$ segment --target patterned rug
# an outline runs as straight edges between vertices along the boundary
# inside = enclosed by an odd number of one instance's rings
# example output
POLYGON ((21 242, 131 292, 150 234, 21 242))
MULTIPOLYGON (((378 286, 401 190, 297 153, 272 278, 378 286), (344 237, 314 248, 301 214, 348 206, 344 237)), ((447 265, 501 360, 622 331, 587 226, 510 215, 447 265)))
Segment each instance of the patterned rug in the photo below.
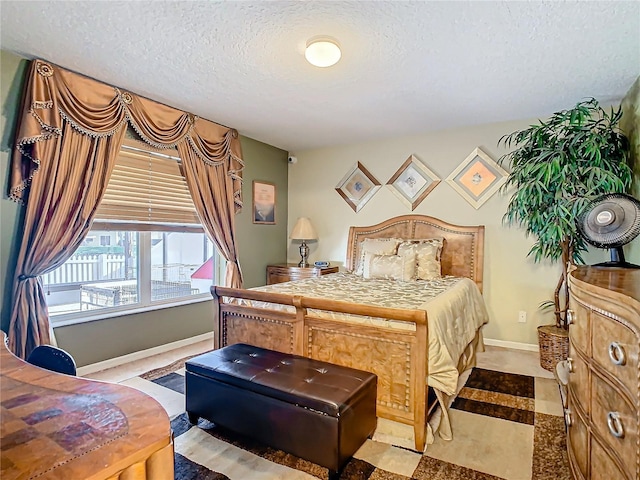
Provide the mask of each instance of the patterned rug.
MULTIPOLYGON (((564 424, 559 406, 554 404, 552 380, 475 368, 452 406, 451 413, 454 437, 450 442, 439 438, 422 454, 411 449, 412 442, 405 434, 411 435, 411 427, 395 424, 397 437, 386 435, 385 442, 368 440, 347 464, 340 478, 346 480, 569 480, 564 424)), ((175 480, 269 480, 282 479, 301 480, 328 479, 327 469, 221 428, 203 419, 195 426, 189 424, 185 413, 173 414, 171 423, 175 438, 175 480)), ((184 395, 184 358, 170 365, 145 373, 139 381, 154 383, 145 390, 163 403, 163 390, 172 396, 184 395)))

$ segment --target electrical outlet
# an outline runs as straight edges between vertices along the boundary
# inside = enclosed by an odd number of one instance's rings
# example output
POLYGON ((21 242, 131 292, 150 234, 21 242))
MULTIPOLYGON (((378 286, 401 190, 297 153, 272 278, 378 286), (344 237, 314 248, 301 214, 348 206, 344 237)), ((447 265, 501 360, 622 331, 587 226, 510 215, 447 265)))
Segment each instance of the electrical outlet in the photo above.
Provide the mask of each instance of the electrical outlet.
POLYGON ((518 320, 519 323, 526 323, 527 319, 527 312, 525 311, 519 311, 518 320))

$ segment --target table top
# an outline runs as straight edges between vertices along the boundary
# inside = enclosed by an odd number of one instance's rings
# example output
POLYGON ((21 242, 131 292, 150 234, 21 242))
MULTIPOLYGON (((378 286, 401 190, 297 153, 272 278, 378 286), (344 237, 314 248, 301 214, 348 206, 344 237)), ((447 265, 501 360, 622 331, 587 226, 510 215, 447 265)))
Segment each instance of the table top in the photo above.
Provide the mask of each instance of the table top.
POLYGON ((168 416, 162 406, 151 397, 130 387, 55 373, 29 364, 13 355, 6 347, 6 334, 2 331, 0 351, 0 405, 1 421, 0 440, 1 478, 5 480, 40 479, 77 479, 90 480, 107 479, 134 463, 143 461, 153 453, 171 444, 172 440, 168 416))
POLYGON ((606 289, 626 297, 640 305, 640 269, 634 268, 603 267, 593 266, 581 266, 571 272, 571 276, 577 280, 593 286, 606 289))

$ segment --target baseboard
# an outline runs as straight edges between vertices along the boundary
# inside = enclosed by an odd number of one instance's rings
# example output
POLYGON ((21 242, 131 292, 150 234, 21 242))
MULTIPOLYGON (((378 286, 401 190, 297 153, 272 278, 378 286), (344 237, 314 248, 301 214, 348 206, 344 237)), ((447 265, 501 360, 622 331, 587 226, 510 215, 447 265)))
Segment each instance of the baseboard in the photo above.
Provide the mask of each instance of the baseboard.
POLYGON ((121 365, 127 363, 170 351, 203 341, 208 340, 213 340, 213 332, 207 333, 181 340, 139 351, 81 367, 77 368, 77 375, 82 376, 110 368, 116 367, 121 365))
POLYGON ((539 352, 539 344, 532 344, 517 342, 507 341, 494 339, 484 338, 485 345, 495 346, 514 349, 530 351, 539 352))

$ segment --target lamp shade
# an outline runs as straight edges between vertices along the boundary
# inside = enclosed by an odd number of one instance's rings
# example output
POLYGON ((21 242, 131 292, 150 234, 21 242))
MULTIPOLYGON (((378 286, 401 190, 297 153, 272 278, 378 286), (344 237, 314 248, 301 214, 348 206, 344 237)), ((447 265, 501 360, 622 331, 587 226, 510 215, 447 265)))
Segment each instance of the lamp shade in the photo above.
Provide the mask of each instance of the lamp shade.
POLYGON ((290 239, 299 240, 314 240, 318 238, 315 230, 309 219, 305 217, 298 218, 294 227, 289 237, 290 239))

